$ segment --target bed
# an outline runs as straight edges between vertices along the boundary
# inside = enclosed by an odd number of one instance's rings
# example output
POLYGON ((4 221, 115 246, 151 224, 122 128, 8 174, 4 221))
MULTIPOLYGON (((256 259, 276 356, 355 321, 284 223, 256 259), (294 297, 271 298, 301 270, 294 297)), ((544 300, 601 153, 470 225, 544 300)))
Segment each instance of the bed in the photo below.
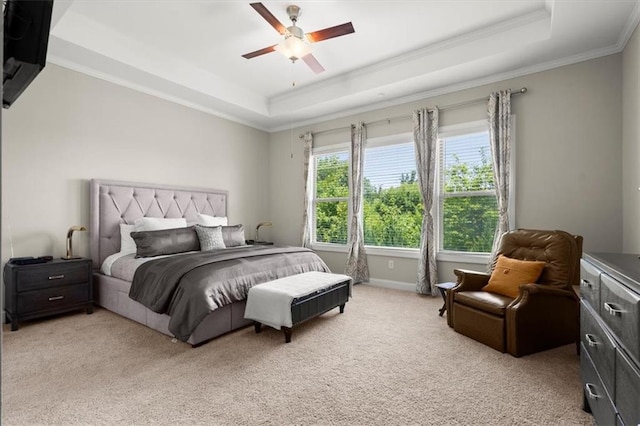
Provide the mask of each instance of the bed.
POLYGON ((127 266, 128 273, 108 275, 103 271, 117 270, 118 261, 130 266, 135 256, 121 252, 121 224, 131 225, 140 220, 184 219, 189 225, 197 223, 200 217, 227 218, 228 191, 166 186, 107 180, 92 179, 90 186, 90 249, 93 262, 94 301, 100 306, 167 335, 175 337, 195 347, 223 334, 251 324, 244 316, 246 294, 252 285, 287 276, 310 271, 330 272, 325 263, 314 253, 307 249, 293 247, 240 245, 226 249, 185 253, 148 259, 138 259, 133 273, 127 266), (179 308, 154 305, 144 298, 147 287, 141 287, 141 276, 144 269, 152 271, 163 265, 176 280, 156 279, 157 291, 169 291, 163 286, 175 286, 177 292, 188 293, 191 298, 179 308), (202 286, 218 285, 218 272, 208 273, 206 268, 221 268, 226 265, 224 284, 228 290, 208 289, 207 307, 190 293, 203 293, 202 286), (189 327, 177 324, 184 315, 191 317, 189 327), (187 271, 185 264, 192 264, 190 272, 181 275, 177 270, 181 268, 187 271), (197 306, 199 316, 194 315, 190 306, 197 306), (204 284, 192 284, 194 275, 204 284), (255 268, 263 268, 264 272, 257 273, 255 268), (231 296, 217 293, 231 292, 231 296), (115 263, 109 264, 115 258, 115 263))

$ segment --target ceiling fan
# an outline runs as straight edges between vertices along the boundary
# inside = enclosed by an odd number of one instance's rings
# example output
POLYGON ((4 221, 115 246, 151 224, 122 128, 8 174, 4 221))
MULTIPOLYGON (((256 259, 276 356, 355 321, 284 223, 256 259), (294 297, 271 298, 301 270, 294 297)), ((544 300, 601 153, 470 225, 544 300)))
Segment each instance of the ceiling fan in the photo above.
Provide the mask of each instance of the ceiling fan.
POLYGON ((293 24, 291 27, 286 27, 260 2, 250 4, 260 15, 282 35, 284 36, 284 40, 280 43, 242 55, 244 58, 249 59, 278 50, 293 62, 300 58, 317 74, 324 71, 323 67, 311 53, 310 43, 313 43, 349 34, 355 32, 351 22, 304 34, 303 30, 295 24, 301 14, 301 8, 295 5, 289 5, 286 10, 293 24))

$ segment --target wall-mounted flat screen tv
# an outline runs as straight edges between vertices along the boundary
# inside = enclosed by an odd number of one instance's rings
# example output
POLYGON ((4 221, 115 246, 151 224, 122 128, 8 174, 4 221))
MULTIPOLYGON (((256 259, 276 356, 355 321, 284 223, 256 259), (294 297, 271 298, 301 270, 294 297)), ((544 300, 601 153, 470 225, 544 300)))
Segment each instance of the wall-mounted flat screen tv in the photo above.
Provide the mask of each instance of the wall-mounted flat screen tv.
POLYGON ((3 108, 9 108, 28 86, 45 66, 53 5, 53 0, 4 0, 3 5, 4 22, 3 101, 3 108))

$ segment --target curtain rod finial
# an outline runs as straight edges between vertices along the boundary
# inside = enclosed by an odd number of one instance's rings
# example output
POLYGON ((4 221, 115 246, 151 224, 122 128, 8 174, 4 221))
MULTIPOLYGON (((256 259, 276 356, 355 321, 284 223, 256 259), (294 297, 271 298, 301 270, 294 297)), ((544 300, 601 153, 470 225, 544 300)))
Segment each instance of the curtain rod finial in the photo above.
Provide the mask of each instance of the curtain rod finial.
POLYGON ((525 87, 521 88, 519 91, 519 93, 523 93, 522 94, 526 93, 528 89, 525 87))

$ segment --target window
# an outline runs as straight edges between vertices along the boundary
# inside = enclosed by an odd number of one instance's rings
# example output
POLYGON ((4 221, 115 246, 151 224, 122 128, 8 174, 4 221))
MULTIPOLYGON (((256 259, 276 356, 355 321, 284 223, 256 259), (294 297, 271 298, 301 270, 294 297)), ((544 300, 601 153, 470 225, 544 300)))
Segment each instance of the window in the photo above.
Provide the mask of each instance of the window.
MULTIPOLYGON (((440 128, 437 152, 434 209, 434 228, 440 260, 482 262, 491 250, 498 217, 488 130, 486 120, 440 128)), ((412 133, 383 138, 369 139, 365 152, 363 176, 363 212, 364 240, 370 254, 387 255, 416 258, 420 244, 423 208, 416 172, 415 151, 412 133)), ((313 243, 331 244, 338 250, 343 250, 348 238, 349 198, 349 160, 348 143, 314 150, 312 162, 315 187, 313 203, 313 243)), ((511 174, 512 202, 514 185, 513 169, 511 174)), ((512 168, 514 164, 514 151, 512 146, 512 168)), ((510 208, 513 222, 513 204, 510 208)))
POLYGON ((423 209, 419 187, 417 182, 414 144, 410 135, 406 137, 390 141, 390 144, 384 144, 377 146, 373 143, 368 143, 365 153, 363 180, 363 208, 364 240, 366 246, 384 247, 419 248, 420 243, 423 209))
POLYGON ((438 195, 439 251, 487 253, 491 251, 498 215, 488 131, 485 125, 473 126, 460 133, 448 136, 443 131, 439 140, 438 195))
MULTIPOLYGON (((387 138, 370 139, 365 150, 363 177, 363 217, 365 245, 369 247, 418 249, 420 242, 423 209, 417 181, 413 140, 410 133, 387 138)), ((315 186, 313 203, 314 243, 324 243, 346 245, 348 234, 349 202, 348 174, 349 170, 349 157, 348 148, 342 146, 315 149, 312 162, 315 186)))
POLYGON ((348 185, 349 161, 347 151, 336 151, 312 156, 315 180, 313 206, 313 218, 315 223, 312 241, 318 243, 347 244, 348 203, 349 189, 348 185))

